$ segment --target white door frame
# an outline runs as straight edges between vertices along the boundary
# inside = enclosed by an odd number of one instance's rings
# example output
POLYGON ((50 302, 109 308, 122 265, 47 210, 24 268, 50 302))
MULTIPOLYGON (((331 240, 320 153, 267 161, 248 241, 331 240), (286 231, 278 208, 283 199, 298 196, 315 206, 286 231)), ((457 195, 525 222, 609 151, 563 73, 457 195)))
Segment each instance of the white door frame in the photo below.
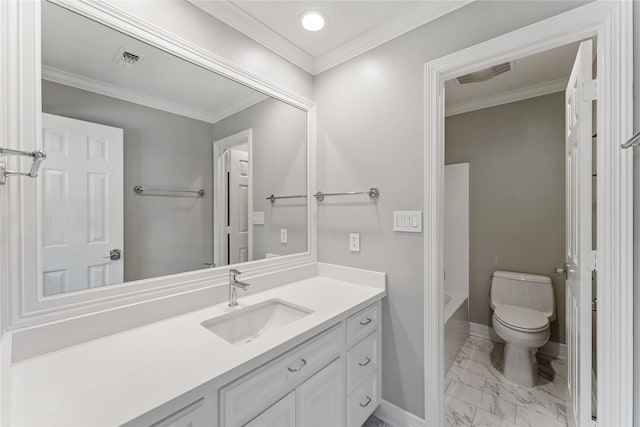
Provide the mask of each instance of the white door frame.
POLYGON ((221 266, 223 262, 221 258, 226 231, 219 219, 225 217, 224 206, 225 208, 225 190, 223 185, 226 181, 224 174, 224 163, 223 154, 226 150, 235 146, 247 143, 248 145, 249 178, 248 199, 248 212, 249 216, 248 227, 248 257, 249 261, 253 260, 253 227, 251 219, 251 215, 253 211, 253 168, 252 145, 252 128, 245 130, 213 142, 213 165, 214 169, 213 178, 214 197, 213 198, 213 213, 214 229, 213 244, 214 262, 216 266, 221 266))
POLYGON ((598 425, 633 425, 633 236, 632 203, 633 172, 631 151, 620 149, 620 145, 632 135, 633 67, 632 2, 597 1, 425 64, 425 192, 424 196, 425 228, 424 302, 425 324, 424 349, 425 361, 425 403, 426 425, 441 426, 444 421, 443 376, 443 234, 445 81, 469 72, 588 38, 597 36, 598 86, 597 121, 598 136, 597 159, 597 237, 598 281, 608 286, 598 286, 597 339, 597 365, 598 379, 597 402, 598 425))

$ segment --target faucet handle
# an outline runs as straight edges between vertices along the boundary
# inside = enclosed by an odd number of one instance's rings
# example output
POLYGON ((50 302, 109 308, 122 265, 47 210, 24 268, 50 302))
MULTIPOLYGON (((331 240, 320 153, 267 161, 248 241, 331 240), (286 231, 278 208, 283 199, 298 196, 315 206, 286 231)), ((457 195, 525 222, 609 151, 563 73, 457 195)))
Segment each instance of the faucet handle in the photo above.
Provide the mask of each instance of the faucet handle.
POLYGON ((231 269, 230 268, 229 273, 234 275, 238 275, 242 274, 241 272, 236 269, 231 269))

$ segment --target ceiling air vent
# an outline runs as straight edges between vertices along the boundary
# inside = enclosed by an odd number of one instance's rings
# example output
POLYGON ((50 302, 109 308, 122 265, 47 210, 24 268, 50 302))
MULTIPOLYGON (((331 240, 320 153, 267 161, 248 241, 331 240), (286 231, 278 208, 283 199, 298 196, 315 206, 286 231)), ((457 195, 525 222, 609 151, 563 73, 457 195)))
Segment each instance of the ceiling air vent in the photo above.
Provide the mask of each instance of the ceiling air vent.
POLYGON ((130 68, 134 67, 139 60, 140 56, 134 53, 127 51, 121 47, 118 52, 114 58, 114 62, 115 62, 124 67, 130 67, 130 68))
POLYGON ((483 82, 491 79, 499 75, 511 70, 512 66, 510 62, 496 65, 486 69, 464 75, 457 78, 458 83, 462 85, 463 84, 483 82))

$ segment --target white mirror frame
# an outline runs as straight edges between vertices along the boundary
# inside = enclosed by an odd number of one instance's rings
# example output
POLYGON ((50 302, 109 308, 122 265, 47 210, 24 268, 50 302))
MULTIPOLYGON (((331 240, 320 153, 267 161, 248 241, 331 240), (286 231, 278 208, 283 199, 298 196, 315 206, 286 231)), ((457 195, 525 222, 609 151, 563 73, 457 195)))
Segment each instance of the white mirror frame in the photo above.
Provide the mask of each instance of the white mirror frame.
MULTIPOLYGON (((200 270, 130 282, 43 298, 41 247, 41 204, 36 191, 41 180, 22 177, 9 177, 6 185, 0 185, 0 296, 3 331, 42 324, 71 317, 199 289, 223 283, 227 280, 229 266, 200 270)), ((0 145, 8 148, 31 151, 41 149, 41 5, 39 1, 4 2, 0 3, 0 39, 5 41, 0 58, 0 138, 0 145)), ((316 107, 312 101, 243 69, 225 59, 146 22, 104 1, 77 0, 72 2, 52 0, 52 2, 214 72, 255 89, 307 112, 307 194, 312 194, 316 186, 316 107)), ((308 226, 308 252, 244 263, 241 270, 249 276, 317 262, 316 200, 308 196, 307 222, 308 226)), ((0 157, 13 170, 29 170, 28 161, 12 157, 0 157)))

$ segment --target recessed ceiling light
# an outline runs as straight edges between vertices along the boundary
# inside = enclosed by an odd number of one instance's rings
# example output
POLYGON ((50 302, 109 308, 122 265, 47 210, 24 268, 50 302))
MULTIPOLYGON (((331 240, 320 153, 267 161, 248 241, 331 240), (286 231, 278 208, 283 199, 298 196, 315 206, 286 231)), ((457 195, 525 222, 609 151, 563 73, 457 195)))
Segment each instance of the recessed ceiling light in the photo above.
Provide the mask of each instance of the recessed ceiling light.
POLYGON ((307 11, 301 15, 301 23, 304 28, 309 31, 315 32, 321 30, 325 25, 326 21, 326 17, 321 12, 315 11, 307 11))

